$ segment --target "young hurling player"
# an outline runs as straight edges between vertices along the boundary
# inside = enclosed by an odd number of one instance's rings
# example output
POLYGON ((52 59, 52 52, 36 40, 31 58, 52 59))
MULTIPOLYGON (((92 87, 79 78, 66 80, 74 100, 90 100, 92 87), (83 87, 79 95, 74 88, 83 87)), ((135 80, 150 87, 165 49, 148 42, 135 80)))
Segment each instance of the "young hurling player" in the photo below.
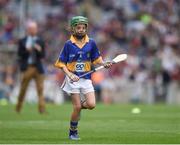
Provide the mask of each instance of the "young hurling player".
POLYGON ((73 107, 73 111, 71 115, 70 124, 69 135, 69 139, 74 140, 79 140, 78 132, 77 128, 78 126, 78 122, 80 119, 80 115, 81 109, 92 109, 96 106, 94 89, 93 87, 90 74, 83 77, 84 78, 79 78, 79 76, 91 70, 92 63, 94 65, 104 65, 106 69, 107 68, 108 68, 113 64, 109 62, 104 62, 101 56, 94 40, 89 38, 87 34, 88 24, 88 20, 86 17, 80 16, 76 16, 71 19, 70 24, 72 36, 71 34, 70 39, 65 43, 64 47, 61 52, 58 59, 55 64, 55 66, 62 69, 66 75, 65 80, 62 86, 62 89, 68 93, 71 94, 72 103, 73 107), (85 97, 85 101, 81 101, 80 94, 81 92, 85 97))

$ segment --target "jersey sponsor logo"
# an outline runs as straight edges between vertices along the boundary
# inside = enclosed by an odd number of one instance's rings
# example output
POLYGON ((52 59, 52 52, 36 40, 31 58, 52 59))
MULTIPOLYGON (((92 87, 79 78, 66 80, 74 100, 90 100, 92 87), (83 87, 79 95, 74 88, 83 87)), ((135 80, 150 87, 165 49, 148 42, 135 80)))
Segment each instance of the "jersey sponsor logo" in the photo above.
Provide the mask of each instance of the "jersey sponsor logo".
POLYGON ((76 72, 84 72, 85 70, 85 63, 78 63, 80 62, 76 63, 75 70, 76 68, 76 72))

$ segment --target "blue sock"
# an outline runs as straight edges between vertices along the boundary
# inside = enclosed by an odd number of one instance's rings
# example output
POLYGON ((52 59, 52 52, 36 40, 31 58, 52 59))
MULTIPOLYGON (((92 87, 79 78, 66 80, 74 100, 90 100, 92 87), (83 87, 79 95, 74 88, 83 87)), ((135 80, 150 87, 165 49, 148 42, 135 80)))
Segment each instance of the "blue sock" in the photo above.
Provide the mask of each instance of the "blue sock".
POLYGON ((72 121, 71 120, 70 125, 69 135, 77 134, 77 130, 78 122, 74 121, 72 121))

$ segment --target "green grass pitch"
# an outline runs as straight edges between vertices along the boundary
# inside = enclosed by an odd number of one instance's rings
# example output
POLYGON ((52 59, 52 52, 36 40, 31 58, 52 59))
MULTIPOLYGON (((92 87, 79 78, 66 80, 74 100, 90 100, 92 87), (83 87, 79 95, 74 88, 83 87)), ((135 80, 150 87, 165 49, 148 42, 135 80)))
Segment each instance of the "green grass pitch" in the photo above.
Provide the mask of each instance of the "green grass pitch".
POLYGON ((0 144, 12 144, 14 143, 19 144, 23 143, 30 144, 51 144, 55 143, 62 144, 68 143, 72 144, 76 143, 81 144, 147 144, 174 144, 180 143, 180 106, 155 105, 121 105, 123 104, 109 105, 97 104, 97 107, 93 110, 83 110, 81 116, 81 120, 79 124, 79 132, 81 139, 80 141, 70 141, 68 138, 69 121, 69 117, 71 112, 71 104, 66 104, 58 106, 56 105, 47 105, 48 113, 49 114, 43 115, 38 114, 36 105, 28 105, 26 104, 23 109, 23 112, 20 114, 16 114, 14 110, 14 106, 10 105, 4 106, 0 106, 0 144), (138 107, 142 110, 140 114, 132 114, 130 110, 134 107, 138 107))

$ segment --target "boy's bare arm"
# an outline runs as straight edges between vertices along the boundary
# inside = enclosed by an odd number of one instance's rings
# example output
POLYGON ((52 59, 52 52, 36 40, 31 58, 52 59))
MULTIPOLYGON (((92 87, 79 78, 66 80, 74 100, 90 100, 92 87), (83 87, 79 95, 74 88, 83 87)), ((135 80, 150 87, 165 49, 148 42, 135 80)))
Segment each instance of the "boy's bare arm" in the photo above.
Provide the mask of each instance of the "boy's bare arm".
POLYGON ((98 63, 98 65, 102 65, 106 68, 108 68, 112 66, 112 62, 104 62, 104 61, 101 56, 98 63))
POLYGON ((64 65, 62 68, 63 72, 73 81, 75 82, 79 80, 79 77, 68 70, 66 66, 64 65))

